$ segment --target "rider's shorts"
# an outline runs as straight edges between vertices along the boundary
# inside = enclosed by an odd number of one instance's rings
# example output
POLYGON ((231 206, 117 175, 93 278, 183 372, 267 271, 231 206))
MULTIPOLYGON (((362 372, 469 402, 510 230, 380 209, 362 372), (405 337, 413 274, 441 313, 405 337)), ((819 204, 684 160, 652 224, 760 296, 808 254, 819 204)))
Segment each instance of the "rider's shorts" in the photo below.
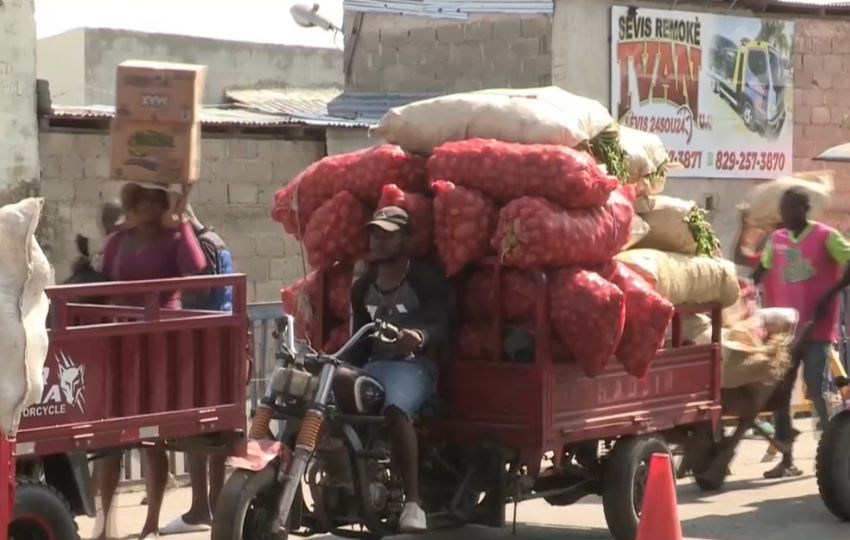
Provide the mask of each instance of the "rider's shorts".
POLYGON ((411 418, 415 417, 430 400, 435 397, 437 390, 437 370, 433 362, 426 358, 396 359, 383 359, 379 357, 371 361, 365 366, 364 371, 378 381, 385 389, 385 408, 393 406, 403 411, 411 418))

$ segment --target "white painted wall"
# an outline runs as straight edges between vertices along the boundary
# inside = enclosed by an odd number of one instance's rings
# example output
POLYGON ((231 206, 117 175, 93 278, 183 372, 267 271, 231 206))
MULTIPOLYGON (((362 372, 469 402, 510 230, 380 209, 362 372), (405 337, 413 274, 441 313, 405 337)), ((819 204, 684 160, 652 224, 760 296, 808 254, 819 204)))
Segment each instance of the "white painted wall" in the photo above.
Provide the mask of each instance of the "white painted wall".
POLYGON ((0 200, 7 203, 9 197, 16 199, 27 193, 19 191, 22 187, 34 184, 38 178, 38 166, 36 104, 36 66, 34 6, 33 0, 4 0, 0 10, 0 142, 0 200), (16 194, 9 195, 14 189, 16 194))
MULTIPOLYGON (((670 9, 670 2, 629 2, 622 0, 557 0, 554 18, 552 43, 553 83, 569 91, 596 99, 610 107, 611 5, 634 5, 640 7, 670 9)), ((739 225, 739 217, 736 207, 748 190, 760 181, 753 179, 710 179, 689 178, 685 179, 670 179, 664 194, 694 200, 704 207, 708 196, 713 196, 716 209, 709 216, 715 231, 723 244, 725 254, 730 255, 739 225)), ((675 9, 679 10, 707 12, 706 6, 679 2, 675 9)), ((745 10, 730 11, 724 7, 723 13, 747 16, 752 14, 745 10)))

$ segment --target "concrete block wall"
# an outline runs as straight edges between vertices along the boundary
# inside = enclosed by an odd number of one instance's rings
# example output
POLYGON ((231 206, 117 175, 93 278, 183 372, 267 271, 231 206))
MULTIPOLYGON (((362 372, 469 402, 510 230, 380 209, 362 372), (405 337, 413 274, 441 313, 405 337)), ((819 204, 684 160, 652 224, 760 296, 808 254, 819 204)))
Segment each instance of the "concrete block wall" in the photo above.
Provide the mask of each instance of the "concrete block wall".
POLYGON ((397 15, 367 13, 362 15, 362 22, 357 32, 356 46, 352 34, 357 15, 349 13, 345 17, 346 51, 354 47, 350 72, 346 79, 346 90, 356 92, 458 92, 494 87, 533 87, 551 85, 551 48, 552 20, 546 15, 529 16, 477 16, 467 22, 397 15))
POLYGON ((850 165, 819 162, 812 159, 831 146, 850 141, 850 129, 840 127, 850 110, 850 21, 805 19, 796 21, 794 70, 795 90, 794 113, 794 169, 799 171, 828 168, 836 170, 836 193, 827 220, 833 225, 846 232, 850 232, 850 165))
MULTIPOLYGON (((246 273, 249 280, 249 301, 273 301, 278 299, 281 286, 302 276, 299 244, 284 233, 280 225, 271 220, 270 213, 274 192, 301 170, 325 154, 325 141, 235 138, 204 138, 202 142, 202 175, 190 198, 198 218, 221 234, 234 256, 237 271, 246 273)), ((39 139, 42 170, 41 191, 46 200, 43 242, 60 281, 70 275, 70 265, 77 256, 74 240, 76 234, 83 234, 95 240, 96 248, 102 241, 99 223, 100 207, 106 200, 117 199, 121 183, 109 180, 109 136, 99 132, 42 132, 39 139)))

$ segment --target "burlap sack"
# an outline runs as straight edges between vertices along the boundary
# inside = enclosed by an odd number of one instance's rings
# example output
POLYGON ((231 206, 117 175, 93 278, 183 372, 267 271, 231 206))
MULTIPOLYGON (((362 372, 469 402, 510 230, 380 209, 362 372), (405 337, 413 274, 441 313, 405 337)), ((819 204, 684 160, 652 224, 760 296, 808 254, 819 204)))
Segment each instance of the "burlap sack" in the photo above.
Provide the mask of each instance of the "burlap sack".
POLYGON ((632 249, 618 254, 615 258, 640 274, 663 296, 675 305, 720 303, 724 308, 733 305, 739 298, 740 290, 733 263, 727 260, 707 257, 690 257, 679 254, 647 249, 632 249))
POLYGON ((524 89, 495 89, 449 95, 422 101, 392 109, 384 115, 379 124, 370 129, 370 135, 380 137, 409 151, 428 155, 436 147, 446 142, 478 138, 495 139, 507 142, 553 144, 574 147, 594 137, 614 122, 608 110, 597 101, 572 94, 556 87, 524 89))
POLYGON ((651 210, 640 215, 650 227, 650 232, 636 247, 643 249, 653 249, 689 255, 693 255, 697 248, 697 243, 690 230, 688 222, 689 215, 697 204, 694 202, 667 196, 660 195, 649 198, 651 202, 651 210))
POLYGON ((44 383, 42 371, 48 351, 48 342, 46 325, 49 303, 44 291, 53 279, 51 268, 45 255, 35 239, 35 232, 44 203, 43 199, 32 198, 0 208, 0 251, 3 255, 0 259, 0 345, 3 360, 0 364, 0 429, 6 436, 14 436, 18 429, 21 416, 25 408, 39 401, 43 394, 44 383))
POLYGON ((811 208, 810 216, 813 220, 818 218, 828 206, 830 198, 834 191, 834 178, 835 172, 831 170, 820 170, 800 173, 766 182, 751 190, 746 199, 740 206, 747 211, 748 221, 754 226, 769 230, 775 229, 781 221, 779 210, 779 203, 784 192, 791 187, 797 187, 803 189, 809 196, 811 208))
POLYGON ((630 228, 630 234, 629 239, 623 249, 625 250, 630 248, 638 243, 646 237, 650 232, 650 227, 639 215, 633 216, 630 228))
POLYGON ((791 341, 791 334, 776 334, 770 337, 765 344, 746 324, 742 327, 724 330, 721 349, 722 359, 722 376, 721 387, 726 388, 736 388, 748 385, 765 384, 777 384, 790 367, 791 363, 789 348, 791 341))

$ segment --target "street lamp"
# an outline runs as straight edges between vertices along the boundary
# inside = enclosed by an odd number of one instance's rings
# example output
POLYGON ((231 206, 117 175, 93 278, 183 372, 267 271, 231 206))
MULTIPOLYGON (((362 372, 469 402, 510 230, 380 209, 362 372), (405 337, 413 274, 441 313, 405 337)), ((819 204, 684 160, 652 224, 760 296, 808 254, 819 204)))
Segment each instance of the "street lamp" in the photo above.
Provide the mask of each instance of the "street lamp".
POLYGON ((308 4, 304 3, 297 3, 291 7, 290 12, 295 22, 300 26, 307 28, 317 27, 327 31, 339 32, 342 29, 324 16, 318 13, 320 7, 319 3, 308 4))

